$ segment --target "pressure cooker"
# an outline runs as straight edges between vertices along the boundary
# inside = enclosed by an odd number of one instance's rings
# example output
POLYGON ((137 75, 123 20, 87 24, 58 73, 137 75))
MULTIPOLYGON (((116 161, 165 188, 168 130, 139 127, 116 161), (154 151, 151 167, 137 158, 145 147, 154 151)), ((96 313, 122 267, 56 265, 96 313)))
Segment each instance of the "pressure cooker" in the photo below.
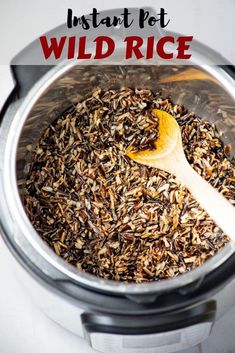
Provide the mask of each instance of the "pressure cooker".
MULTIPOLYGON (((231 293, 235 288, 235 260, 234 247, 231 242, 204 264, 196 269, 172 279, 140 284, 105 280, 78 270, 57 256, 41 239, 26 216, 21 199, 32 151, 28 146, 35 146, 45 128, 55 119, 73 104, 83 100, 96 87, 107 89, 123 87, 144 88, 162 91, 163 96, 171 96, 173 101, 184 106, 215 125, 225 143, 231 144, 233 155, 235 150, 235 69, 228 65, 219 66, 206 64, 201 60, 202 56, 216 57, 217 54, 198 43, 190 65, 162 65, 158 63, 150 65, 143 60, 137 65, 118 64, 116 61, 98 65, 74 62, 52 66, 46 65, 11 65, 15 88, 5 103, 1 115, 0 138, 0 220, 1 234, 12 254, 17 261, 17 273, 20 280, 38 306, 44 311, 47 316, 75 334, 84 337, 93 348, 101 352, 134 353, 164 353, 180 351, 198 344, 209 336, 214 324, 235 302, 231 293)), ((34 49, 32 45, 19 55, 30 55, 34 49)))

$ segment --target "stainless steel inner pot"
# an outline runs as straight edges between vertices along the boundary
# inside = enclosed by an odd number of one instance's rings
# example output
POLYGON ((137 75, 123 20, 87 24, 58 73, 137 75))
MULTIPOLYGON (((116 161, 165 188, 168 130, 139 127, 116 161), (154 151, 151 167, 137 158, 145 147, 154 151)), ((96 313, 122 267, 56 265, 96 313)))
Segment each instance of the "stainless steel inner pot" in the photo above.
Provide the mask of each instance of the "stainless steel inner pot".
POLYGON ((171 96, 175 103, 182 104, 189 110, 215 124, 222 135, 223 142, 232 144, 232 155, 235 150, 235 86, 233 78, 221 67, 215 66, 144 66, 119 66, 112 65, 100 66, 66 65, 53 68, 33 87, 17 109, 16 114, 10 113, 7 119, 3 122, 1 136, 3 143, 2 159, 1 194, 2 200, 0 208, 3 215, 5 229, 12 239, 26 256, 47 275, 57 279, 71 280, 75 283, 85 285, 97 290, 119 293, 132 294, 170 290, 186 285, 202 278, 209 272, 221 265, 235 251, 233 246, 230 242, 226 247, 200 267, 190 272, 173 279, 143 284, 130 284, 100 279, 88 273, 80 272, 60 258, 43 242, 32 226, 24 211, 20 197, 31 157, 32 150, 46 127, 52 121, 74 103, 82 100, 98 86, 104 89, 117 88, 124 86, 136 88, 149 88, 155 91, 161 89, 163 96, 171 96))

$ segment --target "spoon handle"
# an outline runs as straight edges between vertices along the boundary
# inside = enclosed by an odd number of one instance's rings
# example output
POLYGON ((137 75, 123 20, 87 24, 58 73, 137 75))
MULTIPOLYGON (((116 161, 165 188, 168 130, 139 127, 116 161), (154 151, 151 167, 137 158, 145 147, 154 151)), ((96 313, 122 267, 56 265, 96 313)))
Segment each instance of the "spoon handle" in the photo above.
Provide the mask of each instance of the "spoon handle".
POLYGON ((220 193, 214 188, 206 181, 186 162, 182 165, 178 165, 178 167, 175 171, 176 175, 181 182, 181 183, 185 185, 193 195, 198 202, 226 235, 230 237, 233 242, 235 242, 235 207, 220 193))

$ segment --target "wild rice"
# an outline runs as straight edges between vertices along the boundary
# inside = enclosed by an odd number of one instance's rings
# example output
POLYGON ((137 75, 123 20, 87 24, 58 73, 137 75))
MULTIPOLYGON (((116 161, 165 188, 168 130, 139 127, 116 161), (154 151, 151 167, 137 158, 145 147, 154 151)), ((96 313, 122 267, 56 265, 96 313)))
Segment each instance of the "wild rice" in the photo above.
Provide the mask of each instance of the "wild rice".
POLYGON ((146 89, 134 90, 125 87, 124 89, 102 91, 98 89, 90 96, 52 123, 45 131, 34 152, 33 158, 25 188, 24 199, 25 209, 35 229, 57 254, 80 270, 86 271, 103 278, 121 281, 136 282, 153 281, 177 276, 199 266, 225 245, 229 240, 198 204, 184 186, 180 185, 175 177, 163 171, 139 165, 128 158, 124 152, 129 145, 143 149, 152 148, 152 141, 156 139, 158 122, 151 112, 153 108, 162 109, 172 114, 177 120, 181 129, 184 149, 188 160, 195 170, 207 180, 234 204, 235 194, 235 174, 234 161, 229 160, 230 147, 223 145, 214 126, 190 113, 185 112, 184 107, 174 104, 168 99, 163 99, 159 93, 155 94, 146 89))

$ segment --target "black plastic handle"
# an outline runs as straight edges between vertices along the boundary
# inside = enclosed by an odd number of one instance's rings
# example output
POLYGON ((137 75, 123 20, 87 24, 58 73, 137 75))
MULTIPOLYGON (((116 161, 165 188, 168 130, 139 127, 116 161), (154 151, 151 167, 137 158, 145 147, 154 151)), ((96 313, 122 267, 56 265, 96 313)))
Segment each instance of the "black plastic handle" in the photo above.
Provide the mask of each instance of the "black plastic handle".
POLYGON ((190 326, 205 322, 214 322, 216 311, 216 302, 213 300, 190 307, 187 307, 181 310, 173 311, 164 314, 156 315, 121 315, 105 315, 98 313, 82 313, 82 323, 87 332, 96 332, 131 335, 140 334, 146 334, 157 333, 181 329, 190 326))
POLYGON ((20 98, 24 97, 29 91, 36 82, 50 70, 53 66, 49 65, 11 65, 11 68, 14 79, 16 83, 16 89, 17 97, 20 98))

